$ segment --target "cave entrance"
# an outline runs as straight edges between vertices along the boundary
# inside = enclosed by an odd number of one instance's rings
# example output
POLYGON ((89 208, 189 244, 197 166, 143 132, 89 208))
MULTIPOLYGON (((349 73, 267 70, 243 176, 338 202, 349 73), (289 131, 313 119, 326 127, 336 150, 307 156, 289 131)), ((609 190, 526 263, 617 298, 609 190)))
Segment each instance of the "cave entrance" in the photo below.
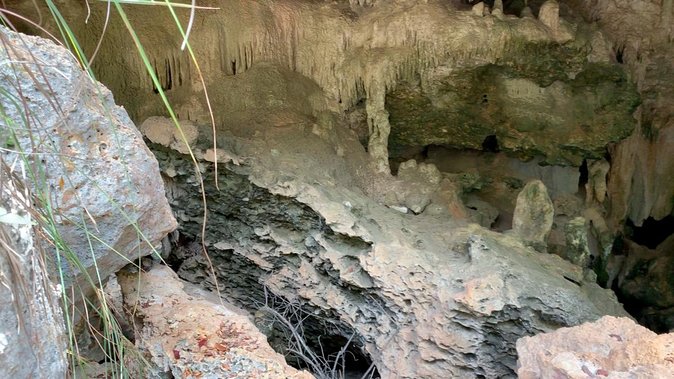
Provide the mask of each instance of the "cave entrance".
POLYGON ((265 302, 255 313, 255 323, 268 337, 269 344, 278 352, 284 355, 288 364, 296 368, 309 371, 318 379, 371 379, 380 378, 377 369, 369 355, 358 341, 357 334, 346 325, 337 321, 328 315, 318 314, 303 306, 298 302, 293 302, 265 291, 265 302))
POLYGON ((482 144, 482 150, 486 152, 491 152, 496 153, 500 151, 498 140, 496 136, 497 135, 488 135, 484 140, 482 144))
MULTIPOLYGON (((284 355, 287 363, 296 368, 309 371, 318 379, 373 379, 380 378, 376 367, 355 330, 339 320, 339 316, 317 310, 298 300, 289 300, 273 293, 258 280, 266 275, 255 263, 231 250, 210 249, 209 254, 219 269, 217 274, 221 292, 224 300, 245 310, 252 315, 256 326, 267 338, 269 345, 278 353, 284 355)), ((191 236, 182 233, 172 236, 172 251, 166 262, 182 279, 212 291, 216 290, 208 274, 208 267, 203 258, 202 250, 198 240, 191 236)))
POLYGON ((658 220, 651 217, 642 222, 642 226, 636 226, 631 219, 627 219, 625 226, 627 236, 634 242, 640 245, 648 247, 650 249, 654 249, 667 238, 674 233, 674 215, 670 215, 658 220))

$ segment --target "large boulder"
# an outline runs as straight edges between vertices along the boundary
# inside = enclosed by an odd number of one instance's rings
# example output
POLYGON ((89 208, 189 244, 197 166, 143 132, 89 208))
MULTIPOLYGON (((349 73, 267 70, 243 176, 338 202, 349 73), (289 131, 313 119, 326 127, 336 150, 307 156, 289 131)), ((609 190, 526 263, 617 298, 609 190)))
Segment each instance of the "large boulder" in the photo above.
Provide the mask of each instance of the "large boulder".
POLYGON ((556 331, 523 338, 517 341, 518 363, 518 376, 522 379, 549 378, 569 379, 594 378, 672 378, 674 371, 674 333, 659 335, 637 324, 631 319, 606 316, 597 321, 570 328, 562 328, 556 331))
POLYGON ((141 256, 151 254, 164 236, 177 226, 167 202, 157 163, 124 109, 116 105, 110 91, 90 77, 67 50, 41 38, 22 35, 1 27, 0 60, 8 63, 0 65, 0 81, 8 84, 0 101, 3 117, 0 121, 0 138, 5 148, 1 156, 6 162, 29 165, 28 185, 41 200, 55 228, 51 231, 65 274, 65 284, 89 293, 91 286, 141 256))
POLYGON ((249 319, 234 308, 225 304, 216 297, 214 301, 209 300, 207 294, 194 289, 190 291, 171 269, 166 266, 158 265, 146 272, 123 270, 117 277, 121 288, 125 309, 134 310, 128 314, 130 323, 135 323, 136 346, 150 358, 151 364, 147 375, 151 378, 183 377, 228 378, 232 377, 253 378, 265 378, 310 379, 314 377, 308 373, 297 370, 287 365, 283 357, 270 347, 264 335, 260 333, 249 319))

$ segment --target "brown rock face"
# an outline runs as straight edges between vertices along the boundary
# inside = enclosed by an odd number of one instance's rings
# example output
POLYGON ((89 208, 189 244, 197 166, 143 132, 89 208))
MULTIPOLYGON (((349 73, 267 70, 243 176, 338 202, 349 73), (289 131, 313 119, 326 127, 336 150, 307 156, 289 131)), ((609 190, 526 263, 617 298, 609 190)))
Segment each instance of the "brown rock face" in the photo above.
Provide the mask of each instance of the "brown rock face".
POLYGON ((152 377, 163 377, 167 374, 177 378, 197 377, 224 378, 234 377, 263 378, 312 379, 313 375, 290 368, 282 356, 274 351, 267 343, 266 339, 248 318, 223 305, 188 295, 183 288, 184 284, 171 269, 165 266, 157 266, 147 272, 122 272, 118 278, 124 298, 125 309, 135 309, 135 313, 129 316, 131 320, 143 320, 136 323, 136 345, 150 356, 152 377))
POLYGON ((597 321, 570 328, 562 328, 554 332, 521 338, 517 343, 518 361, 518 376, 522 379, 549 378, 569 379, 602 378, 672 378, 674 374, 674 334, 658 335, 628 319, 605 316, 597 321))

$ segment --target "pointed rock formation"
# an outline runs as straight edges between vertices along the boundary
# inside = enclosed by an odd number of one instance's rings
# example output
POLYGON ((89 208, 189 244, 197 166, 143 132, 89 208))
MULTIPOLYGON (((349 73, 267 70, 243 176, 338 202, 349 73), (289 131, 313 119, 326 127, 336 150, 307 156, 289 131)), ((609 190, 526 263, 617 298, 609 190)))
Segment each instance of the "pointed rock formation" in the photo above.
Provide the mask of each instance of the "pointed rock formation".
POLYGON ((533 180, 526 184, 519 194, 517 200, 513 218, 513 233, 540 251, 545 250, 547 237, 550 232, 553 223, 554 213, 554 207, 546 188, 542 181, 538 180, 533 180))

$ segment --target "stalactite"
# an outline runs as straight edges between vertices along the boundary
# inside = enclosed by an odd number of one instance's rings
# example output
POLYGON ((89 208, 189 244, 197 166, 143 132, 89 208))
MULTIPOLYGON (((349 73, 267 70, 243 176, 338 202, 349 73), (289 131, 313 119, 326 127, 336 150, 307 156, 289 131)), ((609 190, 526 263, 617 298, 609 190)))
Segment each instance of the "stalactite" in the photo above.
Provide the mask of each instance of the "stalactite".
POLYGON ((665 32, 671 37, 674 29, 672 26, 672 22, 673 0, 663 0, 662 7, 661 21, 661 25, 665 28, 665 32))
MULTIPOLYGON (((202 42, 197 47, 197 55, 204 56, 205 72, 239 75, 249 70, 257 62, 273 62, 299 73, 315 81, 339 110, 347 110, 364 98, 371 131, 370 150, 381 171, 389 171, 385 146, 390 128, 384 102, 386 91, 395 87, 398 82, 412 78, 440 65, 452 66, 468 59, 483 62, 495 62, 512 48, 513 41, 539 41, 546 43, 554 40, 554 36, 536 20, 502 19, 475 16, 471 11, 449 11, 440 2, 421 2, 402 8, 383 2, 376 4, 386 17, 371 13, 356 18, 344 17, 336 7, 325 6, 317 7, 288 2, 264 2, 234 1, 213 16, 208 27, 197 28, 191 37, 202 42)), ((153 57, 153 63, 163 89, 171 89, 184 84, 197 85, 191 81, 192 69, 190 59, 176 48, 174 53, 153 57), (163 71, 155 62, 164 62, 166 67, 163 71)), ((373 1, 351 0, 352 5, 371 6, 373 1)), ((144 77, 148 85, 153 86, 148 77, 144 77)))
POLYGON ((385 108, 385 102, 386 90, 384 84, 377 82, 370 84, 366 104, 367 119, 369 131, 368 152, 374 163, 376 171, 381 173, 390 174, 388 158, 388 139, 390 132, 389 115, 385 108))

